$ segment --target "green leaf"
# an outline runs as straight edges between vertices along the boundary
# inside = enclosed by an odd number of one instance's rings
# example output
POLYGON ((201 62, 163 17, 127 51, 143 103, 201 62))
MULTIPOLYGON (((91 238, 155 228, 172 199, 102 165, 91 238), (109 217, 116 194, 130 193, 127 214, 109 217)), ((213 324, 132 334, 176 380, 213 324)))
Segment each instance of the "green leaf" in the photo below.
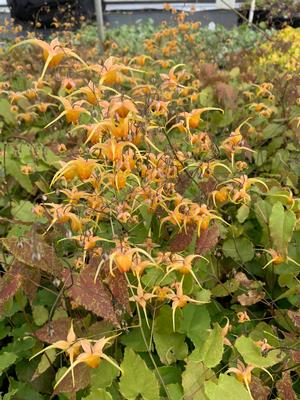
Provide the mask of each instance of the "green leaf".
POLYGON ((122 344, 131 348, 135 351, 138 352, 144 352, 148 351, 148 343, 150 343, 151 333, 149 328, 146 323, 145 319, 142 319, 142 324, 144 335, 146 340, 146 344, 145 342, 140 327, 132 328, 129 333, 126 334, 121 336, 120 341, 122 344))
POLYGON ((239 289, 239 283, 236 279, 232 278, 234 279, 230 279, 223 283, 219 284, 216 285, 212 290, 212 292, 213 296, 218 297, 224 297, 229 295, 235 292, 239 289))
POLYGON ((268 202, 264 200, 259 200, 255 202, 254 206, 254 210, 257 220, 260 225, 262 229, 261 244, 262 242, 267 249, 271 246, 269 234, 269 218, 271 213, 272 207, 272 205, 268 202))
POLYGON ((214 329, 210 331, 204 343, 201 347, 195 349, 192 359, 195 361, 203 361, 206 367, 210 368, 214 367, 219 364, 222 358, 224 349, 222 330, 218 323, 214 324, 214 329))
POLYGON ((157 352, 162 363, 166 365, 170 365, 178 360, 183 360, 187 356, 188 352, 188 348, 185 342, 185 336, 178 333, 171 333, 163 334, 158 332, 154 330, 153 338, 157 352))
POLYGON ((241 238, 233 239, 228 239, 224 241, 222 248, 225 256, 230 257, 239 263, 242 262, 244 263, 250 261, 254 256, 254 249, 253 245, 251 241, 245 237, 241 238))
POLYGON ((2 321, 1 320, 0 327, 0 340, 4 338, 10 334, 12 327, 11 327, 7 325, 6 326, 7 322, 6 320, 2 321))
POLYGON ((153 213, 149 212, 147 206, 145 205, 141 205, 143 206, 139 207, 139 211, 143 219, 144 225, 146 230, 148 231, 150 227, 153 215, 153 213))
POLYGON ((172 366, 161 366, 163 367, 158 367, 158 369, 159 373, 165 384, 177 383, 177 382, 181 381, 181 371, 179 368, 172 366))
POLYGON ((123 373, 120 379, 120 383, 119 385, 121 394, 128 400, 135 400, 138 395, 141 395, 144 400, 160 400, 159 391, 159 387, 158 382, 154 373, 150 370, 148 368, 142 358, 135 353, 132 349, 126 347, 123 361, 121 366, 123 373))
POLYGON ((203 343, 207 335, 207 332, 210 327, 210 318, 209 314, 205 305, 188 304, 183 310, 182 314, 183 318, 180 323, 180 328, 178 329, 179 333, 186 334, 192 341, 196 347, 203 343))
POLYGON ((260 167, 266 162, 268 158, 268 154, 267 150, 261 150, 254 153, 254 157, 255 163, 258 167, 260 167))
POLYGON ((10 400, 15 399, 15 395, 17 394, 18 390, 19 389, 15 389, 11 391, 8 392, 10 393, 5 394, 3 398, 1 399, 4 400, 10 400))
POLYGON ((264 200, 260 200, 256 202, 255 201, 254 208, 255 213, 258 221, 263 228, 267 227, 272 208, 270 204, 266 201, 264 200))
POLYGON ((99 388, 97 389, 93 389, 89 395, 81 399, 84 400, 112 400, 112 395, 103 389, 99 388))
POLYGON ((237 214, 237 219, 239 223, 244 223, 247 218, 248 218, 250 210, 249 206, 248 206, 245 204, 244 204, 238 209, 237 214))
MULTIPOLYGON (((193 292, 194 296, 197 301, 200 301, 204 303, 209 303, 211 300, 211 294, 212 294, 210 290, 206 289, 202 289, 200 290, 194 289, 193 292)), ((202 305, 200 304, 198 304, 197 307, 202 305)), ((185 306, 184 310, 186 308, 185 306)))
POLYGON ((185 367, 185 371, 182 374, 182 384, 184 391, 184 399, 197 400, 207 400, 207 396, 205 394, 204 389, 204 385, 206 381, 213 379, 215 375, 212 370, 208 369, 201 361, 197 362, 193 361, 189 358, 189 359, 185 367))
POLYGON ((268 342, 271 346, 278 347, 280 346, 280 339, 276 337, 277 332, 275 327, 265 322, 258 322, 260 323, 256 324, 254 329, 250 332, 250 336, 252 340, 257 341, 267 339, 268 342))
MULTIPOLYGON (((172 318, 172 308, 168 305, 164 305, 164 306, 160 308, 155 319, 155 330, 159 332, 160 333, 164 333, 168 334, 169 333, 173 333, 172 318)), ((179 328, 180 324, 179 311, 175 316, 175 326, 179 328)))
POLYGON ((269 139, 271 138, 274 139, 276 135, 277 136, 283 133, 286 129, 287 128, 283 125, 281 125, 274 123, 270 123, 272 124, 268 124, 266 128, 263 131, 264 140, 265 139, 269 139))
POLYGON ((42 218, 33 213, 32 208, 33 210, 33 204, 30 202, 26 200, 22 200, 18 202, 13 202, 11 211, 14 218, 22 221, 29 222, 34 222, 38 221, 45 222, 48 220, 46 218, 42 218))
POLYGON ((0 116, 4 118, 5 123, 10 124, 15 124, 15 119, 11 110, 11 104, 5 99, 0 99, 0 116))
POLYGON ((104 389, 110 386, 114 380, 119 374, 119 370, 107 361, 106 360, 102 360, 98 368, 92 370, 91 375, 91 386, 93 389, 104 389))
POLYGON ((175 383, 177 384, 172 384, 166 385, 167 390, 169 395, 169 398, 173 400, 182 400, 183 396, 183 393, 182 388, 179 383, 175 383))
POLYGON ((220 374, 219 378, 217 383, 210 381, 205 384, 205 392, 209 400, 219 400, 223 399, 238 400, 252 400, 248 392, 245 388, 243 384, 239 382, 236 378, 225 374, 220 374))
POLYGON ((42 356, 37 368, 35 375, 38 376, 45 372, 51 365, 54 361, 56 357, 56 350, 54 349, 48 349, 42 356))
POLYGON ((215 106, 214 105, 214 99, 213 101, 214 95, 212 87, 206 87, 205 89, 201 90, 199 97, 200 101, 202 106, 207 107, 215 106))
POLYGON ((254 365, 254 366, 267 368, 276 364, 280 362, 284 358, 284 354, 279 350, 270 350, 265 357, 263 356, 260 349, 250 337, 240 336, 236 341, 234 346, 238 351, 244 359, 245 363, 254 365))
POLYGON ((239 78, 238 77, 240 74, 240 69, 239 67, 235 67, 231 69, 229 73, 230 77, 233 79, 239 78))
POLYGON ((4 370, 5 370, 11 366, 13 364, 14 364, 17 358, 17 356, 15 353, 3 352, 0 356, 0 374, 2 374, 4 370))
POLYGON ((20 162, 15 160, 11 158, 7 158, 6 163, 6 170, 7 174, 11 175, 26 191, 32 194, 34 194, 34 188, 32 183, 29 177, 21 172, 20 166, 21 166, 20 162))
POLYGON ((283 206, 281 202, 276 202, 273 207, 270 217, 269 223, 270 233, 274 247, 283 256, 287 255, 287 248, 292 236, 293 231, 295 227, 296 221, 296 217, 294 213, 290 210, 285 211, 283 206))
POLYGON ((42 305, 37 305, 32 307, 32 313, 33 319, 36 325, 41 326, 48 320, 48 311, 46 307, 42 305))
POLYGON ((11 384, 11 389, 13 390, 17 390, 17 393, 13 400, 45 400, 44 396, 43 396, 34 389, 29 383, 25 383, 17 381, 13 381, 11 384))

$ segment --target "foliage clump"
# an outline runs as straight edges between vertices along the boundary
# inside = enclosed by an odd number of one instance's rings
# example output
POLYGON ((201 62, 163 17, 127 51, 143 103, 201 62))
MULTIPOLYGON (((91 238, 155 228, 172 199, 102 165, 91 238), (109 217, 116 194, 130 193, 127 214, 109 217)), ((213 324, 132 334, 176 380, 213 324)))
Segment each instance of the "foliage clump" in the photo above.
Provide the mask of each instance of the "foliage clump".
POLYGON ((186 14, 174 12, 178 25, 163 28, 145 41, 145 52, 129 55, 116 45, 100 58, 96 49, 88 50, 75 45, 63 44, 57 38, 49 44, 37 39, 18 42, 1 59, 1 125, 3 141, 1 147, 2 174, 1 179, 1 238, 0 332, 3 345, 0 353, 1 385, 5 390, 4 399, 78 398, 131 399, 199 399, 218 400, 227 395, 232 400, 296 397, 298 392, 299 334, 299 297, 300 245, 299 154, 300 94, 294 86, 299 70, 273 69, 267 80, 260 53, 253 50, 251 63, 243 69, 236 66, 221 71, 210 49, 198 42, 199 24, 186 21, 186 14), (258 74, 251 79, 254 64, 258 74))

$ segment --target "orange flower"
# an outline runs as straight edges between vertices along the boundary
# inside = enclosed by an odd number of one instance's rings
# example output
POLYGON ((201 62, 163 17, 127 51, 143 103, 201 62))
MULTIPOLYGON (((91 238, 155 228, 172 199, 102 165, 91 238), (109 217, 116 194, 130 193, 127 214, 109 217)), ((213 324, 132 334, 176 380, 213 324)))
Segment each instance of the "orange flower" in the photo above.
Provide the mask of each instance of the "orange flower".
POLYGON ((34 172, 32 166, 28 165, 23 166, 21 168, 21 172, 25 175, 29 175, 33 173, 34 172))
POLYGON ((67 123, 77 124, 79 122, 79 118, 81 114, 86 114, 90 115, 89 111, 88 111, 84 108, 81 106, 86 102, 83 100, 77 101, 72 104, 67 98, 51 95, 51 97, 55 98, 61 102, 64 107, 65 110, 60 114, 43 129, 46 129, 63 117, 65 114, 67 123))
POLYGON ((246 311, 242 311, 237 313, 238 321, 240 323, 244 323, 250 321, 250 318, 246 311))
POLYGON ((146 306, 148 301, 152 299, 157 297, 155 294, 151 293, 145 293, 140 283, 139 283, 136 294, 129 298, 130 301, 133 301, 137 303, 138 305, 142 307, 145 317, 146 322, 149 328, 149 323, 146 310, 146 306))
POLYGON ((203 304, 208 303, 204 301, 195 300, 188 296, 183 294, 183 280, 182 278, 181 282, 175 282, 173 285, 176 291, 176 292, 172 291, 172 293, 170 293, 165 297, 172 301, 172 313, 173 329, 174 333, 176 331, 175 326, 175 317, 176 309, 185 307, 188 303, 203 304))
POLYGON ((201 118, 202 113, 208 111, 214 110, 223 112, 223 110, 219 108, 210 107, 207 107, 203 108, 195 109, 190 112, 186 112, 179 114, 185 117, 187 129, 190 130, 190 128, 194 129, 199 127, 200 122, 203 121, 201 118))
POLYGON ((74 80, 70 78, 67 78, 63 79, 61 84, 61 88, 63 88, 68 94, 73 92, 75 90, 76 86, 76 84, 74 80))
POLYGON ((137 115, 138 111, 132 100, 128 98, 123 99, 119 97, 115 98, 113 98, 110 103, 109 111, 109 115, 114 116, 116 112, 120 118, 125 119, 127 116, 129 112, 130 112, 137 115))
POLYGON ((70 205, 64 206, 57 204, 49 203, 45 203, 48 205, 52 208, 51 213, 53 214, 53 218, 51 223, 49 227, 48 226, 47 231, 56 223, 62 224, 67 222, 70 221, 71 223, 71 227, 73 231, 80 231, 82 227, 82 223, 77 215, 71 212, 71 207, 70 205))
POLYGON ((48 67, 55 67, 59 65, 66 56, 75 58, 85 65, 87 64, 75 53, 71 50, 67 48, 62 46, 57 38, 55 38, 49 44, 46 42, 39 39, 28 39, 14 45, 9 49, 11 50, 15 48, 20 45, 32 44, 41 47, 43 51, 43 56, 45 63, 40 79, 41 80, 43 79, 48 67))
POLYGON ((238 381, 245 384, 249 393, 251 397, 252 398, 249 386, 250 382, 251 384, 252 376, 252 371, 255 367, 254 366, 250 364, 246 366, 239 360, 237 362, 237 367, 232 367, 227 370, 228 373, 231 372, 235 374, 238 381))
MULTIPOLYGON (((56 388, 62 380, 66 377, 69 372, 74 370, 77 364, 83 363, 87 365, 91 368, 96 368, 99 366, 101 359, 105 359, 107 361, 116 368, 122 372, 123 372, 121 368, 109 357, 103 352, 104 347, 116 336, 106 338, 104 337, 96 341, 92 344, 90 340, 84 339, 80 340, 79 345, 83 351, 71 365, 63 375, 58 381, 55 386, 56 388)), ((73 385, 74 387, 74 380, 73 385)))
POLYGON ((103 66, 99 64, 95 64, 88 67, 88 69, 92 70, 100 75, 100 84, 104 84, 109 85, 120 83, 123 79, 123 76, 122 71, 127 69, 128 68, 121 64, 117 63, 114 57, 110 57, 104 62, 103 66))
POLYGON ((79 158, 68 162, 55 174, 50 185, 51 186, 58 180, 63 177, 67 180, 72 180, 76 176, 83 181, 85 181, 90 178, 94 170, 97 166, 97 161, 93 159, 86 160, 80 157, 79 158))
POLYGON ((126 146, 133 147, 138 153, 139 155, 139 151, 136 146, 128 141, 120 142, 118 142, 113 138, 104 143, 100 143, 95 145, 91 148, 91 152, 94 153, 98 154, 98 157, 102 155, 110 161, 114 162, 119 161, 122 159, 123 151, 126 146))
POLYGON ((192 263, 195 258, 199 258, 203 259, 208 262, 208 260, 207 259, 200 255, 190 255, 186 257, 181 256, 178 254, 173 254, 170 258, 170 263, 167 264, 167 271, 163 279, 161 280, 163 281, 165 277, 173 271, 177 271, 184 275, 191 274, 194 279, 201 288, 201 285, 192 269, 192 263))
POLYGON ((79 353, 81 345, 80 341, 77 340, 74 331, 73 327, 73 323, 72 321, 66 340, 60 340, 47 347, 35 354, 32 358, 37 356, 50 349, 57 349, 62 350, 66 352, 70 360, 72 373, 73 385, 75 384, 74 379, 73 369, 75 365, 74 360, 74 359, 79 353))

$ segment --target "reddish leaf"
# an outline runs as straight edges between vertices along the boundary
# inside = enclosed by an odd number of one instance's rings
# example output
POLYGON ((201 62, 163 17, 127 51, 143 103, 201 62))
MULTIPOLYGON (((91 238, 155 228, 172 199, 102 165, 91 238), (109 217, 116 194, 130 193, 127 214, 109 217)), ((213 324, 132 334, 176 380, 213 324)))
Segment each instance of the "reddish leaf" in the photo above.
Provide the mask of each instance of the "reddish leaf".
POLYGON ((121 306, 123 309, 122 311, 126 310, 130 315, 131 313, 130 304, 129 300, 128 291, 128 287, 125 275, 118 270, 115 271, 115 276, 108 275, 107 280, 106 278, 107 284, 113 296, 113 299, 116 300, 117 304, 121 306))
POLYGON ((213 225, 209 228, 203 231, 201 231, 201 236, 197 239, 195 249, 195 253, 197 254, 204 255, 213 249, 216 245, 218 243, 219 235, 220 234, 218 225, 214 224, 216 225, 213 225))
POLYGON ((283 373, 282 379, 281 379, 276 383, 276 387, 278 394, 279 398, 283 400, 297 400, 297 396, 292 386, 292 382, 290 377, 290 373, 287 371, 283 373))
POLYGON ((68 270, 64 270, 64 279, 67 287, 69 287, 66 291, 67 296, 71 298, 77 305, 81 306, 87 310, 94 312, 98 316, 102 317, 103 319, 112 323, 116 327, 120 327, 112 302, 112 297, 110 292, 100 280, 94 283, 94 278, 96 273, 96 269, 88 265, 80 274, 71 274, 68 270))
POLYGON ((55 389, 53 393, 53 396, 61 393, 75 393, 82 389, 86 388, 90 383, 90 369, 87 365, 83 364, 78 364, 74 369, 75 386, 73 386, 73 383, 72 376, 71 372, 65 377, 55 389))
POLYGON ((248 294, 243 294, 238 296, 237 299, 242 306, 249 306, 255 304, 260 301, 265 297, 265 293, 263 292, 258 292, 255 290, 250 290, 246 293, 248 294))
POLYGON ((178 181, 176 185, 176 190, 179 194, 183 195, 185 191, 190 185, 192 180, 190 176, 189 176, 185 173, 180 173, 178 181))
POLYGON ((69 331, 71 323, 71 318, 62 318, 62 319, 51 321, 47 323, 41 328, 34 332, 34 336, 38 338, 41 341, 47 343, 52 344, 60 340, 65 340, 69 331))
POLYGON ((20 274, 13 275, 5 274, 5 276, 4 277, 0 279, 0 313, 2 313, 4 304, 16 294, 22 283, 22 279, 20 274))
POLYGON ((98 321, 94 323, 87 328, 87 332, 86 336, 90 337, 89 338, 97 340, 105 336, 109 336, 113 333, 114 329, 111 323, 103 320, 102 321, 98 321))
POLYGON ((251 382, 249 386, 250 386, 251 393, 254 400, 268 400, 271 392, 271 390, 268 386, 264 386, 262 380, 254 376, 252 376, 251 382))
MULTIPOLYGON (((121 312, 127 311, 130 315, 131 313, 128 291, 128 287, 125 275, 118 270, 114 271, 114 277, 110 274, 108 262, 104 264, 101 270, 101 274, 100 275, 102 280, 108 287, 116 304, 114 308, 120 309, 121 312)), ((101 259, 100 257, 94 257, 90 260, 89 265, 97 270, 97 268, 101 259)))
MULTIPOLYGON (((38 338, 41 341, 47 343, 52 344, 60 340, 65 340, 71 325, 71 318, 63 318, 56 320, 47 322, 43 327, 39 329, 34 332, 34 336, 38 338)), ((73 323, 75 333, 78 339, 85 336, 87 332, 84 328, 81 320, 74 320, 73 323)))
POLYGON ((292 359, 295 364, 300 364, 300 350, 290 350, 290 352, 292 359))
POLYGON ((222 103, 220 104, 229 108, 235 108, 236 106, 237 93, 233 86, 227 83, 219 81, 220 82, 216 82, 214 89, 215 89, 215 93, 219 103, 222 103))
POLYGON ((202 191, 204 195, 204 196, 208 198, 212 192, 215 188, 216 187, 216 183, 214 179, 210 178, 206 181, 204 181, 199 183, 199 187, 202 191))
POLYGON ((195 232, 196 226, 194 225, 187 225, 187 227, 186 232, 183 231, 177 234, 173 239, 170 244, 170 250, 173 252, 177 252, 184 251, 189 245, 192 241, 194 232, 195 232))
POLYGON ((239 283, 240 285, 245 287, 249 289, 253 282, 253 281, 248 279, 248 278, 245 273, 241 272, 237 272, 234 277, 239 283))
POLYGON ((288 315, 289 317, 292 321, 296 328, 300 329, 300 311, 296 311, 288 310, 288 315))
POLYGON ((22 288, 25 294, 28 298, 31 304, 35 299, 37 291, 39 287, 41 276, 40 271, 36 270, 21 263, 17 261, 15 262, 14 262, 9 272, 13 275, 19 274, 22 278, 22 288))
POLYGON ((62 271, 63 267, 60 260, 55 254, 53 248, 46 243, 41 236, 37 235, 30 238, 26 238, 22 240, 15 238, 5 238, 1 240, 6 249, 20 262, 37 269, 56 276, 60 276, 62 271))

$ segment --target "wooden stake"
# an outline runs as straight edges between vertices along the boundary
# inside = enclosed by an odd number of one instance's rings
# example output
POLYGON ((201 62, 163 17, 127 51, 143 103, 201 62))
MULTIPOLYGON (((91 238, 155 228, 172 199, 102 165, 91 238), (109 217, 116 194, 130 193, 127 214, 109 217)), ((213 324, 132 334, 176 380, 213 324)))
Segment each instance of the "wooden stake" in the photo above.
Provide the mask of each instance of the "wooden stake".
POLYGON ((95 6, 96 15, 98 30, 99 37, 103 47, 105 37, 104 26, 103 12, 102 5, 102 0, 94 0, 95 6))
POLYGON ((256 3, 256 0, 252 0, 251 3, 249 15, 249 24, 250 26, 253 22, 254 15, 256 3))

